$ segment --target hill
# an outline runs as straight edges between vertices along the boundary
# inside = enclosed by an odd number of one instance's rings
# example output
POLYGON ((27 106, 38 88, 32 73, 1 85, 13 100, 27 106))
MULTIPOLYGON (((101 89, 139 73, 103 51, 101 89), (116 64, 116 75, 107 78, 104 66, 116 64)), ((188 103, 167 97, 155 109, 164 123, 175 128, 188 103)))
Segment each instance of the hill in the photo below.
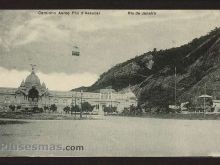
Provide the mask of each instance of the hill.
POLYGON ((204 93, 205 83, 207 87, 206 92, 216 98, 220 98, 218 94, 218 88, 220 92, 220 67, 219 63, 220 57, 220 28, 216 28, 206 35, 194 39, 190 42, 182 46, 164 50, 154 50, 143 54, 127 61, 116 65, 101 75, 99 79, 91 86, 83 89, 87 91, 95 91, 110 86, 117 91, 127 87, 130 84, 138 98, 140 104, 145 104, 149 106, 166 106, 174 103, 174 83, 176 80, 177 86, 177 98, 178 102, 190 101, 195 102, 197 101, 197 96, 204 93), (175 67, 176 69, 176 78, 175 75, 175 67))

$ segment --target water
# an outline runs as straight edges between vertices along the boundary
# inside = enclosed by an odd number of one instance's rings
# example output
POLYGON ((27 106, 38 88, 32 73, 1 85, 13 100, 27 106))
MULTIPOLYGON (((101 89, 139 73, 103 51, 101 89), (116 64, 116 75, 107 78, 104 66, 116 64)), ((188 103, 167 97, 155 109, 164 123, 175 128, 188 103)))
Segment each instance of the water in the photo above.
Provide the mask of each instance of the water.
POLYGON ((142 118, 134 117, 106 117, 101 120, 29 120, 29 123, 25 124, 18 124, 0 125, 0 144, 6 144, 10 143, 17 144, 52 144, 73 145, 83 145, 85 150, 77 151, 13 151, 0 151, 0 156, 220 156, 220 121, 216 120, 185 120, 163 119, 142 118))

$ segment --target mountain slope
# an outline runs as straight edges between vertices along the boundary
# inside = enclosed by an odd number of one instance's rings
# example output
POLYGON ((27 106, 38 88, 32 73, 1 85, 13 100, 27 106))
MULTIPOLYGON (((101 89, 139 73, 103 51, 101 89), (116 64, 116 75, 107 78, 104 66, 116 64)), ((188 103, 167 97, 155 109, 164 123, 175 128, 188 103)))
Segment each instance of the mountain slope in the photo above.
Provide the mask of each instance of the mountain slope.
POLYGON ((129 85, 133 86, 134 91, 138 98, 140 104, 146 103, 144 104, 151 106, 162 106, 174 103, 174 96, 175 66, 177 74, 176 78, 177 86, 177 100, 180 102, 191 100, 195 100, 194 98, 203 92, 204 85, 207 84, 207 92, 212 95, 218 96, 215 89, 220 89, 218 86, 220 77, 220 67, 219 63, 220 57, 220 29, 217 28, 206 35, 193 40, 189 43, 182 46, 165 50, 161 50, 157 51, 156 49, 117 65, 107 71, 100 76, 99 80, 89 87, 84 89, 88 91, 93 91, 110 86, 116 90, 121 90, 129 85))

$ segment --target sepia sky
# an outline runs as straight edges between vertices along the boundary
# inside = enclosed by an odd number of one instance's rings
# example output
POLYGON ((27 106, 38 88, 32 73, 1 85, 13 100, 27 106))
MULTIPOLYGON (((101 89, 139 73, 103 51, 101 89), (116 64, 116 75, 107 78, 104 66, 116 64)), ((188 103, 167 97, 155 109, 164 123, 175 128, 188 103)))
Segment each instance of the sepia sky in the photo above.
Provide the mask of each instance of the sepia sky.
MULTIPOLYGON (((148 51, 153 50, 153 48, 161 49, 165 49, 182 45, 187 43, 193 39, 206 34, 213 29, 220 26, 219 17, 220 19, 220 11, 210 10, 200 10, 192 11, 188 10, 178 11, 154 10, 157 15, 128 15, 128 10, 100 10, 100 15, 46 15, 39 14, 39 11, 54 11, 52 10, 35 10, 25 11, 19 10, 13 11, 5 10, 0 12, 0 87, 18 87, 21 81, 29 74, 31 69, 30 64, 37 64, 37 73, 42 82, 43 80, 49 89, 58 90, 69 90, 81 86, 87 86, 92 84, 98 79, 99 75, 118 63, 122 62, 148 51), (80 48, 81 55, 77 57, 71 55, 74 44, 80 48)), ((88 10, 68 10, 73 11, 90 11, 88 10)), ((139 10, 139 12, 147 11, 149 10, 139 10)), ((67 10, 60 10, 61 11, 69 11, 67 10)), ((58 13, 60 11, 54 10, 58 13)))

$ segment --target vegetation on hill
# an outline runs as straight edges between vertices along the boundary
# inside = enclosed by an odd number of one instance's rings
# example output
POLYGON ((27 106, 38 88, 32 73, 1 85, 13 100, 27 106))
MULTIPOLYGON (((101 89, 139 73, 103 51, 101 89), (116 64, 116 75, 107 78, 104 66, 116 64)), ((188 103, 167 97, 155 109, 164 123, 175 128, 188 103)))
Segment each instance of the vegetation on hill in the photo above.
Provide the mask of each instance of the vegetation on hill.
POLYGON ((189 101, 196 102, 198 95, 204 92, 203 88, 206 82, 207 86, 207 90, 208 94, 219 97, 214 89, 218 88, 220 68, 219 64, 220 50, 220 28, 216 28, 206 35, 199 38, 195 38, 190 42, 182 46, 164 50, 156 50, 156 48, 152 51, 148 52, 122 63, 118 64, 101 75, 99 79, 91 86, 87 88, 82 88, 86 91, 95 91, 110 86, 116 90, 120 90, 130 85, 133 86, 134 91, 138 98, 140 104, 144 104, 147 106, 167 106, 174 103, 174 81, 176 78, 177 86, 177 99, 180 104, 180 102, 189 101), (153 66, 149 68, 150 61, 153 62, 153 66), (175 78, 175 66, 177 75, 175 78))

